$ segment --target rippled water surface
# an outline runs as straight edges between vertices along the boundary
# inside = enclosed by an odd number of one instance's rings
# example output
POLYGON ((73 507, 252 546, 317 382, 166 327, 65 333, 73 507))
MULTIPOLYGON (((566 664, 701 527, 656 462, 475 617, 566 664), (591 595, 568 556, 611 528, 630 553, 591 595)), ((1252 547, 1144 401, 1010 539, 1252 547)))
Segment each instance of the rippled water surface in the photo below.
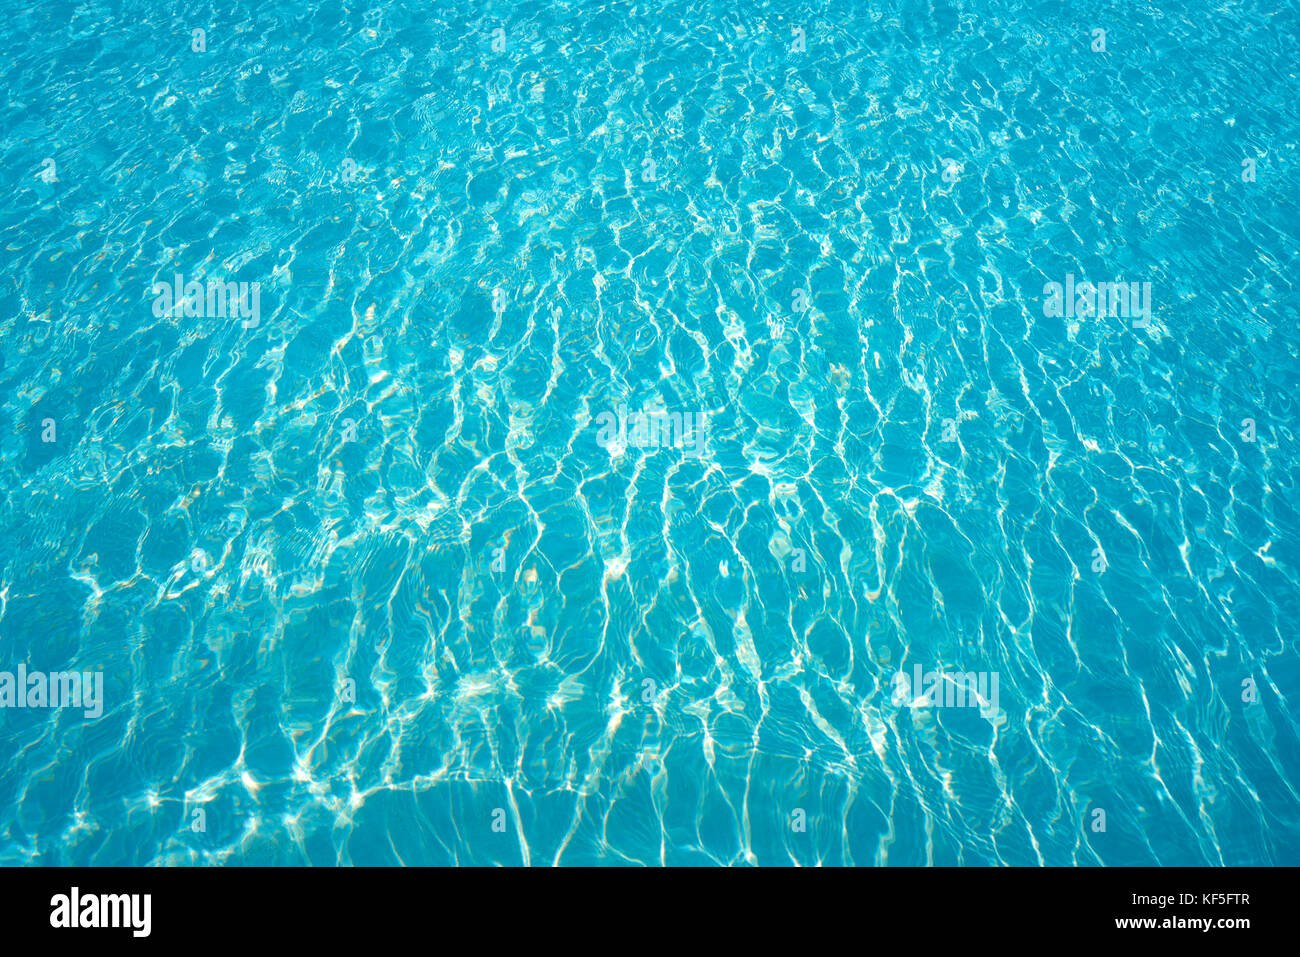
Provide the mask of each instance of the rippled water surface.
POLYGON ((1298 397, 1300 393, 1300 7, 1294 2, 579 2, 6 3, 0 21, 0 244, 0 671, 102 673, 102 712, 11 703, 0 712, 0 863, 87 864, 1293 864, 1300 860, 1298 397), (1050 283, 1150 283, 1150 317, 1053 309, 1050 283), (185 283, 248 283, 247 318, 183 300, 185 283), (915 676, 978 675, 982 691, 965 702, 926 697, 915 676), (156 290, 181 276, 182 302, 156 290))

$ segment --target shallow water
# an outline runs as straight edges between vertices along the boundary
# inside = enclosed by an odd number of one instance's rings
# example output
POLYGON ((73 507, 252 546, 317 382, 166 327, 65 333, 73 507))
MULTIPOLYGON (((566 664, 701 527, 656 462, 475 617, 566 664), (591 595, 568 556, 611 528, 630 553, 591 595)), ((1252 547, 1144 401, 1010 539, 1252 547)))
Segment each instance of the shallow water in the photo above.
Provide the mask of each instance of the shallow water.
POLYGON ((4 5, 0 293, 0 670, 103 673, 102 708, 0 708, 0 862, 57 864, 1295 864, 1300 858, 1298 451, 1297 3, 616 3, 309 3, 238 6, 144 2, 4 5), (1149 283, 1149 315, 1063 315, 1046 289, 1089 282, 1149 283), (247 283, 242 314, 184 301, 189 281, 247 283), (927 673, 973 675, 976 696, 925 700, 927 673))

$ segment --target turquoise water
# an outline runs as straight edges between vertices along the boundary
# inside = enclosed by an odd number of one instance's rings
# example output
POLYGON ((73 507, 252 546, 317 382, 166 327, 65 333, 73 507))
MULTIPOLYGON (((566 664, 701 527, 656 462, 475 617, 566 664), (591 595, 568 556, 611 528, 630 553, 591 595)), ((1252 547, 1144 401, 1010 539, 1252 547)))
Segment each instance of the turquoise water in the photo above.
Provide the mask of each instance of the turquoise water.
POLYGON ((311 3, 4 3, 0 295, 0 672, 0 842, 4 864, 1293 864, 1300 860, 1298 329, 1300 6, 1293 2, 665 3, 311 3), (53 672, 85 674, 78 706, 51 707, 53 672), (1080 290, 1123 281, 1123 300, 1080 290))

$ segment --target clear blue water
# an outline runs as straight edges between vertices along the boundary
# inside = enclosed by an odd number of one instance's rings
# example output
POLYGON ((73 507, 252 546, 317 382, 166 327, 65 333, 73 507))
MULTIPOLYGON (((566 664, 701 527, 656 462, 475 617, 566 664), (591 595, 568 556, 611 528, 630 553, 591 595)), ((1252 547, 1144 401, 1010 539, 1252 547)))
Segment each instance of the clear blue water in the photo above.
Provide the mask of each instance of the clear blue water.
POLYGON ((103 710, 15 704, 0 709, 0 862, 56 864, 1292 864, 1300 862, 1298 332, 1300 8, 1295 2, 639 3, 6 3, 0 19, 4 193, 0 195, 0 671, 101 673, 103 710), (1150 283, 1150 318, 1052 308, 1050 283, 1150 283), (258 289, 254 322, 185 300, 184 284, 220 279, 258 289), (978 708, 898 679, 938 671, 979 675, 978 708), (153 288, 182 276, 180 303, 153 288))

